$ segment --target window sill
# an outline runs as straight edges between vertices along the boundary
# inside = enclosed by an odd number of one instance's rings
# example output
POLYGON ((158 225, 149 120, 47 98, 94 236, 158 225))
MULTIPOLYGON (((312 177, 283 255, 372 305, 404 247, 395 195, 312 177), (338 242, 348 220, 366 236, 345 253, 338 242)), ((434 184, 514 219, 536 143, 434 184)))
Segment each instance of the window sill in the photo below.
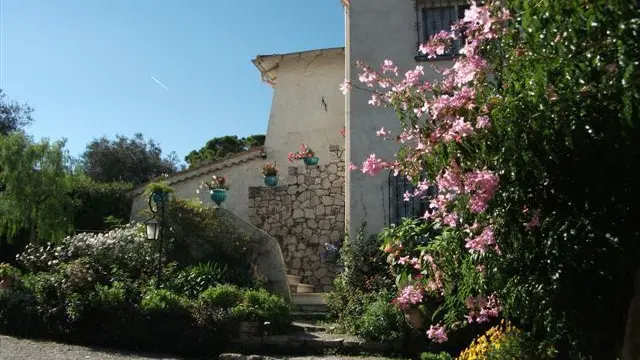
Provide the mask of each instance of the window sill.
POLYGON ((456 56, 453 55, 449 56, 439 56, 435 58, 428 58, 427 55, 417 55, 413 58, 418 62, 429 62, 446 61, 450 61, 454 60, 460 56, 456 56))

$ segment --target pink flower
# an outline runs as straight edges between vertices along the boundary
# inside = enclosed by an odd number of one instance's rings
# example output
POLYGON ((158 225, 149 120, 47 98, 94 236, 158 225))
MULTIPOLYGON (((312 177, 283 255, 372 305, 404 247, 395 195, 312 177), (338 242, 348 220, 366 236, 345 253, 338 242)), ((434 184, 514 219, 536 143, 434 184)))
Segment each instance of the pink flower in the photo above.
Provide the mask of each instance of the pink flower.
POLYGON ((410 257, 408 256, 403 256, 405 257, 400 257, 397 262, 398 264, 402 265, 406 264, 409 260, 410 257))
POLYGON ((465 303, 470 313, 466 316, 468 321, 480 323, 487 322, 493 317, 498 317, 501 308, 497 295, 493 294, 487 298, 481 295, 475 297, 471 296, 466 299, 465 303))
POLYGON ((363 163, 361 169, 362 173, 374 176, 378 174, 383 170, 389 166, 386 162, 381 159, 376 157, 375 154, 371 154, 363 163))
POLYGON ((479 129, 488 128, 490 125, 490 121, 489 117, 485 115, 480 115, 482 116, 478 116, 476 120, 476 128, 479 129))
POLYGON ((493 198, 499 183, 499 179, 493 172, 486 170, 482 171, 474 171, 465 175, 464 182, 465 189, 471 193, 470 206, 470 210, 475 213, 480 213, 486 210, 489 201, 493 198))
POLYGON ((474 238, 468 238, 466 241, 465 247, 470 250, 471 253, 477 253, 484 254, 491 245, 495 245, 495 242, 493 229, 491 226, 487 226, 480 235, 474 238))
POLYGON ((352 89, 352 84, 350 80, 345 79, 340 85, 339 88, 341 92, 345 95, 352 89))
POLYGON ((350 162, 348 166, 348 169, 351 171, 356 170, 359 168, 356 165, 351 162, 350 162))
MULTIPOLYGON (((525 228, 529 231, 533 229, 534 227, 538 227, 540 226, 540 222, 539 218, 540 214, 540 209, 536 209, 533 213, 531 220, 529 222, 524 224, 525 228)), ((528 212, 526 208, 524 212, 528 212)))
POLYGON ((445 329, 441 324, 436 324, 438 325, 431 325, 429 330, 427 330, 427 334, 428 338, 433 340, 434 342, 441 343, 446 342, 448 339, 445 329))
POLYGON ((450 214, 446 214, 443 218, 443 222, 444 224, 449 226, 454 227, 457 225, 458 219, 458 215, 454 213, 448 213, 450 214))
POLYGON ((451 47, 452 42, 453 38, 453 34, 447 31, 443 30, 438 33, 434 35, 430 38, 426 44, 420 44, 419 50, 429 58, 434 58, 439 55, 443 55, 447 49, 451 47))
POLYGON ((417 270, 419 270, 421 269, 421 265, 419 259, 414 257, 410 260, 410 264, 417 270))
POLYGON ((373 94, 372 93, 371 98, 368 102, 369 105, 376 106, 380 106, 381 104, 380 96, 377 94, 373 94))
POLYGON ((377 132, 376 130, 376 136, 381 137, 387 137, 390 133, 383 128, 385 127, 381 127, 377 132))
POLYGON ((383 73, 391 72, 397 76, 398 67, 396 66, 394 66, 393 62, 390 60, 384 60, 381 66, 383 73))
POLYGON ((404 310, 408 309, 412 305, 416 305, 421 303, 423 299, 423 291, 419 288, 413 285, 408 285, 403 289, 398 297, 393 301, 400 309, 404 310))

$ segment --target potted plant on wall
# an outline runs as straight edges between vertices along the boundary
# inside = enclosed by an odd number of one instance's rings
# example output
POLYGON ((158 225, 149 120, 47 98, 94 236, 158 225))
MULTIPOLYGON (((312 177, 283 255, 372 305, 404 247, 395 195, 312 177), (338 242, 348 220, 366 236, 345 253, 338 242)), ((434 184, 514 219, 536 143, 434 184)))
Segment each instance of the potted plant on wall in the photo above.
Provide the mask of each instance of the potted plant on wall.
POLYGON ((209 188, 210 196, 211 200, 218 206, 219 206, 225 201, 227 196, 226 192, 229 188, 227 180, 225 176, 217 175, 213 175, 211 181, 203 181, 202 186, 209 188))
POLYGON ((152 201, 157 204, 162 203, 162 202, 167 203, 169 199, 170 194, 174 193, 174 189, 165 182, 161 181, 162 182, 153 182, 147 185, 145 191, 146 194, 151 196, 152 201))
POLYGON ((302 159, 307 166, 317 165, 319 161, 319 158, 315 156, 314 151, 305 144, 303 143, 300 147, 298 151, 289 153, 288 160, 291 162, 302 159))
POLYGON ((270 162, 266 162, 262 167, 262 174, 264 177, 264 181, 265 185, 270 186, 277 186, 278 182, 278 178, 279 170, 274 163, 270 162))

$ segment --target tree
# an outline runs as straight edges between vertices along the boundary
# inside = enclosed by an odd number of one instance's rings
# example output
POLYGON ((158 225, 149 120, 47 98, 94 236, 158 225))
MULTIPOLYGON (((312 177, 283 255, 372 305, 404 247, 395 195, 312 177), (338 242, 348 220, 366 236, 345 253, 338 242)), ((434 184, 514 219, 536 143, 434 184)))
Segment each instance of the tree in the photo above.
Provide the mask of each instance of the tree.
POLYGON ((28 105, 24 104, 22 105, 12 101, 7 101, 4 93, 2 89, 0 89, 0 135, 5 135, 11 132, 16 131, 34 122, 31 116, 32 110, 28 105))
POLYGON ((178 157, 173 152, 166 157, 162 157, 162 150, 154 140, 145 140, 141 133, 136 133, 131 139, 117 134, 115 141, 104 137, 95 139, 87 145, 85 152, 81 156, 81 163, 86 175, 98 182, 109 182, 116 181, 132 183, 134 186, 142 184, 162 175, 177 172, 178 157))
POLYGON ((46 139, 36 142, 22 132, 15 132, 0 137, 0 181, 4 186, 4 190, 0 194, 0 235, 11 238, 23 230, 27 230, 30 242, 36 243, 42 240, 46 241, 57 240, 67 234, 71 228, 72 218, 71 214, 72 204, 69 194, 71 187, 70 170, 68 166, 68 157, 64 150, 65 141, 58 141, 51 143, 46 139))
POLYGON ((185 157, 185 161, 191 166, 196 166, 205 163, 225 158, 229 155, 241 152, 246 151, 252 148, 263 146, 265 141, 265 135, 257 134, 243 138, 239 138, 236 136, 230 136, 216 137, 208 141, 205 146, 198 150, 193 150, 185 157))

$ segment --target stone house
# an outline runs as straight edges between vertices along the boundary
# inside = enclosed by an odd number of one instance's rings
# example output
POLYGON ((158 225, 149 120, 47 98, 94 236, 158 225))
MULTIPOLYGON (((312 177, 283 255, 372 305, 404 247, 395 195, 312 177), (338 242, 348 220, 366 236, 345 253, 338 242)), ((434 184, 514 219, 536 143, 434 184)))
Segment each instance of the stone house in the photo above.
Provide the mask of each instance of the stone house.
MULTIPOLYGON (((347 171, 349 162, 359 164, 372 153, 384 158, 392 158, 398 146, 395 142, 379 140, 374 133, 382 126, 398 134, 399 124, 392 110, 369 106, 369 93, 355 90, 344 96, 338 88, 345 78, 358 85, 357 60, 374 65, 391 58, 401 70, 423 65, 426 77, 439 77, 434 66, 445 67, 451 65, 452 54, 428 61, 417 52, 417 45, 431 35, 447 27, 463 13, 465 0, 341 0, 344 6, 345 46, 283 54, 259 55, 253 61, 263 81, 274 89, 264 148, 230 156, 226 159, 171 175, 166 181, 175 188, 178 197, 189 198, 198 197, 204 202, 210 202, 206 193, 195 193, 200 183, 215 173, 226 175, 231 183, 228 197, 222 207, 278 239, 288 272, 310 285, 309 291, 327 291, 335 274, 335 265, 324 257, 325 246, 341 239, 345 231, 353 234, 366 222, 366 233, 373 234, 402 217, 420 213, 422 204, 404 202, 402 195, 411 185, 385 173, 372 178, 357 171, 347 171), (287 160, 288 153, 297 150, 302 142, 310 146, 321 160, 318 166, 304 166, 301 161, 291 164, 287 160), (272 188, 264 186, 259 169, 265 161, 275 162, 281 170, 279 186, 272 188)), ((147 206, 142 195, 144 186, 134 190, 132 218, 147 206)))

